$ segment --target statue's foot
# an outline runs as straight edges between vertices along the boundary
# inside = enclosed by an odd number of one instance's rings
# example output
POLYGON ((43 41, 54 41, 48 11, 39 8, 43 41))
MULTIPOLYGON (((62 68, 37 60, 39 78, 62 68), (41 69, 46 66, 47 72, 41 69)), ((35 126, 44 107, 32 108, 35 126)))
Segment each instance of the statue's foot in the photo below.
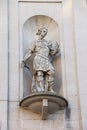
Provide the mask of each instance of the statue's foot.
POLYGON ((34 89, 33 88, 32 93, 36 93, 37 91, 38 90, 34 89))
POLYGON ((41 91, 45 91, 43 87, 41 90, 41 91))
POLYGON ((50 92, 55 93, 53 89, 51 89, 49 90, 47 91, 50 92))
POLYGON ((38 92, 44 92, 44 89, 38 89, 38 92))

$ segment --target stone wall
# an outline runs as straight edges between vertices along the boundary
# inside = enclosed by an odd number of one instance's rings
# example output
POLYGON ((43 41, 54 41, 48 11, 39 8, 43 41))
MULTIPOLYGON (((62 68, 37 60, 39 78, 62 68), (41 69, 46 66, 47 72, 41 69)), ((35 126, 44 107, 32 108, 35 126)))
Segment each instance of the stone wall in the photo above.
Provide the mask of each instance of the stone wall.
POLYGON ((86 121, 87 123, 87 100, 86 102, 87 92, 87 64, 86 58, 87 52, 87 43, 86 45, 87 38, 86 33, 87 35, 87 19, 86 15, 87 11, 87 5, 86 0, 54 0, 56 1, 48 0, 36 1, 30 0, 32 1, 26 0, 0 0, 0 43, 1 41, 0 55, 1 60, 0 67, 0 129, 3 130, 41 130, 41 129, 46 130, 57 130, 55 129, 64 130, 86 130, 87 128, 86 121), (23 78, 23 68, 21 68, 21 61, 23 58, 23 26, 26 21, 30 18, 36 15, 44 15, 49 17, 53 19, 58 25, 59 33, 57 38, 60 42, 61 48, 61 64, 62 86, 62 96, 68 100, 69 104, 68 108, 64 110, 59 111, 52 115, 50 115, 46 121, 41 120, 41 116, 37 114, 19 107, 19 103, 22 98, 24 93, 23 78))
POLYGON ((7 128, 7 120, 8 116, 7 118, 8 113, 7 115, 8 105, 8 5, 7 0, 1 0, 0 3, 0 46, 1 44, 0 51, 0 129, 2 130, 6 130, 7 128))

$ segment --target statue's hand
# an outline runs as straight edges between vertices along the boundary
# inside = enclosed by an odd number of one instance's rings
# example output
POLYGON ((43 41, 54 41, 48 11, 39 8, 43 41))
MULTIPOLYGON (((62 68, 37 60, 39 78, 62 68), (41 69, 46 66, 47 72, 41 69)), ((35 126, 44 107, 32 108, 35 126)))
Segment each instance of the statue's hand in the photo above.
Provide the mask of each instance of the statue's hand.
POLYGON ((20 67, 23 68, 25 64, 25 61, 23 59, 20 64, 20 67))
POLYGON ((28 69, 29 70, 30 70, 29 66, 27 66, 26 62, 23 60, 22 59, 21 66, 23 69, 24 67, 28 69))

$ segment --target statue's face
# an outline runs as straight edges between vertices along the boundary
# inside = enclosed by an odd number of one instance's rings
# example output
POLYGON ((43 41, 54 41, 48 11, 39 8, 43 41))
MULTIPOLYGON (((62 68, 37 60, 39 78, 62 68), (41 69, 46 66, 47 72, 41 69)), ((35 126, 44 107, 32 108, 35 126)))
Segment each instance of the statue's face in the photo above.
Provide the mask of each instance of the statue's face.
POLYGON ((47 34, 48 31, 45 27, 43 28, 38 29, 38 32, 35 34, 38 35, 41 37, 42 40, 47 34))
POLYGON ((47 31, 44 27, 44 29, 42 29, 40 34, 43 38, 44 37, 47 35, 47 31))

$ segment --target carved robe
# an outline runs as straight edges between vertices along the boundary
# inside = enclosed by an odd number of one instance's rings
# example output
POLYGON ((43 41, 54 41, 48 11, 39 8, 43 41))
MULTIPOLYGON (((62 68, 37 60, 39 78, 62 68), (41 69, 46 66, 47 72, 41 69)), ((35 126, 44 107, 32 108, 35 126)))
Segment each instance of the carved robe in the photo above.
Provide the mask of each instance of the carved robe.
POLYGON ((52 69, 53 71, 54 69, 49 59, 49 56, 51 56, 55 54, 57 51, 58 53, 58 48, 59 50, 58 45, 56 42, 54 43, 50 41, 47 41, 43 39, 43 40, 34 41, 31 45, 27 54, 25 55, 24 60, 28 59, 31 55, 33 53, 35 53, 35 55, 33 63, 33 70, 36 71, 40 71, 40 70, 44 72, 46 72, 52 69))

